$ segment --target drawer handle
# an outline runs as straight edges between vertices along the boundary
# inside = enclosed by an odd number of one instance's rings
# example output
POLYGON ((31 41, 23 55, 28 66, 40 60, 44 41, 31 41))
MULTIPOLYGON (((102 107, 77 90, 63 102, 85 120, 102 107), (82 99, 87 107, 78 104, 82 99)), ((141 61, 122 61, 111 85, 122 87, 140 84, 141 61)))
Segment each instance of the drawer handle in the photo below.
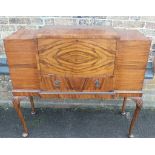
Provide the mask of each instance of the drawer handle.
POLYGON ((96 88, 100 88, 100 81, 98 80, 96 80, 95 83, 96 88))
POLYGON ((57 80, 54 81, 54 86, 58 88, 60 88, 61 81, 57 80))

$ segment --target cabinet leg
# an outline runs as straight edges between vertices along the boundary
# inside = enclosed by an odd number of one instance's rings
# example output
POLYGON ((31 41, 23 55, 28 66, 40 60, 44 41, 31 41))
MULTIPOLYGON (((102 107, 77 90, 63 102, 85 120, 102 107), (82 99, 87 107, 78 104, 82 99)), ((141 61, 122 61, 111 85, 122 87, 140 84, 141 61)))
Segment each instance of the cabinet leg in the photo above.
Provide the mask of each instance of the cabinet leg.
POLYGON ((127 113, 125 111, 126 107, 127 97, 124 97, 123 101, 122 110, 121 108, 121 113, 123 116, 127 113))
POLYGON ((130 138, 135 137, 132 135, 132 131, 134 127, 136 121, 140 112, 143 105, 143 101, 141 97, 137 97, 132 99, 134 100, 136 104, 136 108, 134 112, 133 117, 130 124, 128 136, 130 138))
POLYGON ((36 111, 34 105, 34 101, 32 96, 30 96, 29 99, 30 99, 31 107, 31 114, 34 115, 36 114, 36 111))
POLYGON ((19 97, 14 97, 12 102, 15 109, 17 113, 23 127, 24 131, 22 135, 23 137, 27 137, 28 135, 28 129, 25 122, 23 115, 21 111, 20 105, 20 101, 19 97))

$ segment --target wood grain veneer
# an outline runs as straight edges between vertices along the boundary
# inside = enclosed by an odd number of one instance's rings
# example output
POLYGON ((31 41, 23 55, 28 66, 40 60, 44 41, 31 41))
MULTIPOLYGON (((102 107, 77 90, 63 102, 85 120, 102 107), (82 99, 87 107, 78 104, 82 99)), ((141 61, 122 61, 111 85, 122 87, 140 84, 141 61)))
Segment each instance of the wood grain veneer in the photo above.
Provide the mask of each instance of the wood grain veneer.
MULTIPOLYGON (((133 30, 128 30, 124 31, 120 30, 115 30, 108 27, 72 27, 69 26, 65 27, 47 26, 39 30, 28 30, 22 29, 18 31, 4 40, 6 52, 10 69, 10 73, 13 85, 13 89, 39 90, 40 89, 45 91, 44 87, 48 87, 52 88, 52 82, 49 86, 45 86, 45 76, 48 83, 54 79, 49 75, 53 75, 64 82, 67 77, 68 81, 74 81, 76 85, 72 86, 74 91, 78 84, 85 82, 80 79, 86 80, 92 78, 101 78, 103 83, 106 77, 113 77, 113 90, 142 90, 145 70, 149 52, 150 44, 150 40, 137 31, 133 30)), ((105 84, 109 85, 109 89, 100 89, 103 91, 112 90, 111 82, 105 84)), ((93 79, 88 85, 94 84, 93 79)), ((92 88, 87 87, 87 90, 91 90, 92 88)), ((55 89, 46 89, 51 91, 55 89)), ((63 86, 67 88, 67 85, 63 86)))

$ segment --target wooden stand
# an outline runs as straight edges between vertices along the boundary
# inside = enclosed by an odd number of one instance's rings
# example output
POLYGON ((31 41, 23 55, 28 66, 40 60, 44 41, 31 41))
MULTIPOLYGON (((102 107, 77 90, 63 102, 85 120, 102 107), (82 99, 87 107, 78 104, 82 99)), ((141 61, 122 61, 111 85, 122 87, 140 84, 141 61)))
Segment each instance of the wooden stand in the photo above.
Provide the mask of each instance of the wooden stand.
POLYGON ((131 123, 129 129, 128 137, 130 138, 134 137, 132 133, 132 131, 135 125, 135 123, 137 119, 143 105, 143 101, 141 97, 136 97, 132 99, 134 100, 136 104, 136 108, 134 112, 133 119, 132 117, 131 123))
POLYGON ((36 113, 34 105, 33 97, 31 96, 29 97, 30 101, 32 110, 31 113, 33 115, 37 114, 36 113))
MULTIPOLYGON (((128 135, 129 138, 133 138, 134 137, 132 133, 133 128, 134 130, 135 123, 141 110, 143 103, 142 98, 140 97, 131 98, 133 99, 134 102, 135 100, 136 105, 136 109, 135 109, 133 117, 130 124, 128 135)), ((23 137, 28 137, 28 129, 26 125, 26 122, 25 121, 20 107, 20 103, 21 97, 14 97, 13 100, 13 105, 17 113, 23 127, 24 132, 22 134, 23 137)), ((32 96, 28 98, 30 98, 31 107, 32 109, 31 113, 32 115, 36 114, 36 109, 35 111, 33 98, 32 96)), ((122 108, 121 114, 124 116, 126 113, 125 111, 127 98, 125 96, 124 98, 122 108)))
MULTIPOLYGON (((28 129, 22 113, 20 105, 20 100, 21 102, 22 97, 15 96, 14 98, 13 96, 13 102, 12 100, 13 106, 15 109, 17 113, 23 127, 23 131, 24 130, 22 134, 23 137, 28 137, 28 133, 29 135, 28 130, 28 129)), ((33 97, 31 96, 29 97, 30 101, 32 110, 31 113, 33 115, 37 114, 36 113, 34 106, 34 104, 33 97)))
POLYGON ((24 130, 22 134, 23 137, 27 137, 28 135, 28 129, 26 125, 26 123, 23 116, 20 106, 20 97, 14 97, 13 100, 13 102, 12 102, 15 109, 17 113, 23 127, 23 131, 24 130))
POLYGON ((124 115, 126 114, 125 110, 126 106, 127 97, 124 97, 123 103, 122 107, 121 114, 124 115))
MULTIPOLYGON (((143 102, 142 97, 135 97, 131 99, 136 103, 136 108, 134 112, 133 117, 130 124, 128 135, 129 138, 133 138, 134 136, 132 133, 132 131, 135 125, 135 123, 137 119, 143 105, 143 102)), ((126 107, 127 97, 124 97, 122 108, 121 113, 123 116, 126 115, 125 109, 126 107)))

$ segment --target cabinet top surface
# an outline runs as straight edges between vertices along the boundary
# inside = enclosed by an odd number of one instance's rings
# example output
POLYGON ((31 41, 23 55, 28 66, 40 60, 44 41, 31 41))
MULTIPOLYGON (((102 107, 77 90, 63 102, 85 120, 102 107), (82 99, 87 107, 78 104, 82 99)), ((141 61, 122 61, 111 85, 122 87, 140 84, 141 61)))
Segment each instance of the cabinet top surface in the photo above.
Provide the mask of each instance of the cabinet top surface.
POLYGON ((119 37, 116 31, 111 27, 92 26, 91 26, 47 26, 39 30, 39 32, 37 36, 37 38, 112 38, 114 39, 119 37))
POLYGON ((126 40, 150 40, 141 33, 136 30, 118 30, 111 27, 91 26, 46 26, 40 29, 36 30, 21 29, 9 36, 5 38, 5 40, 24 39, 46 38, 86 38, 90 38, 94 39, 101 38, 115 39, 126 40))

